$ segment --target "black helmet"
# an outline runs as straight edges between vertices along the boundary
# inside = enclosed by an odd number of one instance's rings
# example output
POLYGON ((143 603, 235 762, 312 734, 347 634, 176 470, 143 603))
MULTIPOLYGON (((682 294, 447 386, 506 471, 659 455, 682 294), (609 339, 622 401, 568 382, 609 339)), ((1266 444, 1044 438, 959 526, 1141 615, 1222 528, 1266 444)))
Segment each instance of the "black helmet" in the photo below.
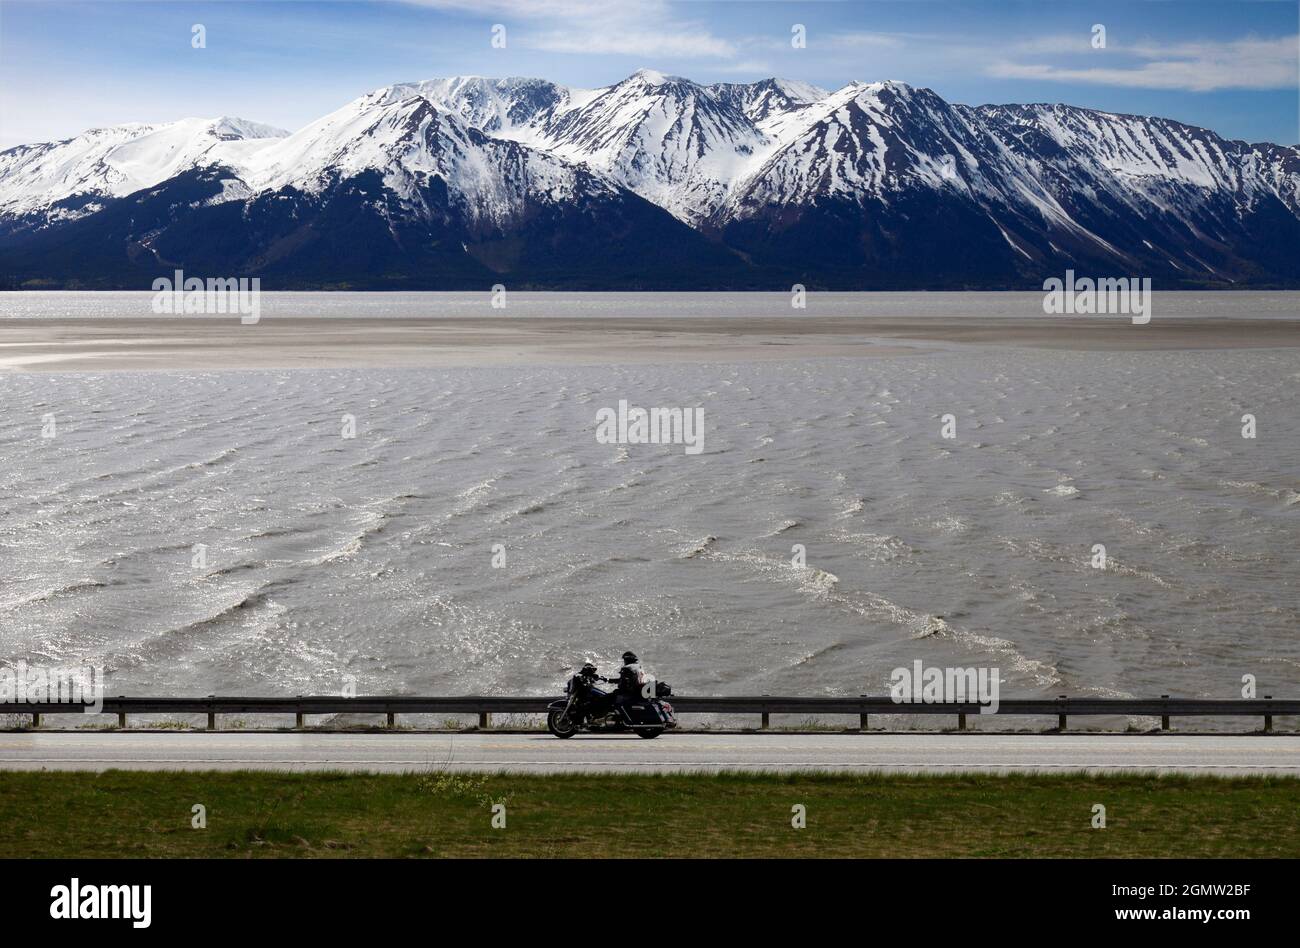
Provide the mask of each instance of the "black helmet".
POLYGON ((587 661, 582 667, 579 673, 583 677, 597 677, 598 671, 595 665, 587 661))
POLYGON ((635 653, 631 651, 625 651, 622 656, 622 660, 623 664, 628 665, 637 663, 638 659, 635 653))

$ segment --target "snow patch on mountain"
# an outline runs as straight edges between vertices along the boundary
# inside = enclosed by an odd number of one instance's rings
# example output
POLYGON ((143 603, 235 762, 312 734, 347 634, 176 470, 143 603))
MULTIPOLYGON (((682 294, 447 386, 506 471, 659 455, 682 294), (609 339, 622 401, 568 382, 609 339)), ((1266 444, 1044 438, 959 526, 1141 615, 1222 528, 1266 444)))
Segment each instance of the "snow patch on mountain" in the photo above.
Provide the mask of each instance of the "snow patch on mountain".
POLYGON ((427 212, 422 193, 437 181, 467 218, 498 226, 515 217, 531 200, 555 204, 573 200, 580 191, 613 193, 612 186, 553 155, 510 140, 493 138, 433 104, 429 97, 405 86, 385 88, 360 98, 290 136, 243 156, 242 178, 256 194, 290 188, 317 195, 339 182, 368 171, 378 171, 387 190, 416 214, 427 212))
POLYGON ((431 80, 391 87, 400 93, 425 96, 489 135, 522 142, 597 171, 692 224, 700 224, 720 207, 733 184, 761 165, 763 158, 781 143, 764 125, 810 105, 827 93, 813 85, 789 80, 770 79, 755 83, 703 85, 644 68, 621 82, 599 89, 573 89, 534 79, 489 80, 476 77, 431 80))
POLYGON ((99 209, 106 200, 159 184, 194 166, 224 162, 233 147, 245 142, 264 143, 289 135, 283 130, 238 118, 225 117, 216 119, 191 118, 164 124, 131 124, 90 130, 65 141, 12 148, 0 153, 0 215, 16 217, 50 210, 50 219, 72 219, 99 209))

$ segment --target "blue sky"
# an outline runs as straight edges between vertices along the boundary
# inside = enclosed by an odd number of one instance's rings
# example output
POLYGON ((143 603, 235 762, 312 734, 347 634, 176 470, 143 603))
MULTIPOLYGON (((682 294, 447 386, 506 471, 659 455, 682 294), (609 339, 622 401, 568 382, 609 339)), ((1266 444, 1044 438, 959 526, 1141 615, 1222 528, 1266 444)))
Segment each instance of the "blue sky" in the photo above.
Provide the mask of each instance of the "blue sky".
POLYGON ((900 79, 964 103, 1058 101, 1115 111, 1163 115, 1252 141, 1300 142, 1300 4, 1295 0, 1129 0, 1125 2, 888 0, 853 2, 672 2, 665 0, 409 0, 405 2, 311 2, 307 0, 223 0, 215 2, 0 0, 0 147, 67 137, 97 125, 229 114, 294 129, 372 89, 396 81, 462 74, 539 76, 576 86, 605 86, 644 66, 702 81, 749 81, 777 74, 835 88, 851 80, 900 79), (790 42, 793 23, 806 27, 807 47, 795 50, 790 42), (206 49, 190 46, 194 23, 206 27, 206 49), (491 27, 505 25, 506 48, 491 47, 491 27), (1106 48, 1092 47, 1094 23, 1106 27, 1106 48))

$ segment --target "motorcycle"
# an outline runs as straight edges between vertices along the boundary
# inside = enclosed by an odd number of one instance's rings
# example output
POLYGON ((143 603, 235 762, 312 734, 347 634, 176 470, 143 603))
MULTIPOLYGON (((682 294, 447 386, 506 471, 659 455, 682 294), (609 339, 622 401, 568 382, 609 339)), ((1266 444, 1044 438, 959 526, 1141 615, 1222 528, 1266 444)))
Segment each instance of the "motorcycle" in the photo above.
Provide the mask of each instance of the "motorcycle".
POLYGON ((566 698, 548 704, 547 725, 549 732, 557 738, 566 739, 581 731, 594 732, 635 732, 640 738, 651 739, 676 726, 676 720, 671 704, 663 699, 671 695, 671 688, 664 682, 654 682, 653 697, 646 697, 644 686, 641 695, 619 701, 617 695, 596 687, 594 681, 574 674, 565 686, 566 698))

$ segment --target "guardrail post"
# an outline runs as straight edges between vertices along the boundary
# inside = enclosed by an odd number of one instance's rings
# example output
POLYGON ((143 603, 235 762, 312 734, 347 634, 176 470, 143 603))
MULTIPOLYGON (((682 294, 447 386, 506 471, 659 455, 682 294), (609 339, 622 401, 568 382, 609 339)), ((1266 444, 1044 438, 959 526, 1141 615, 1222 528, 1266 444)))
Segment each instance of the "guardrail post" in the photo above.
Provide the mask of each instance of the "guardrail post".
MULTIPOLYGON (((859 730, 864 731, 869 730, 869 716, 867 712, 860 712, 859 717, 859 730)), ((860 697, 866 698, 868 695, 860 695, 860 697)))
MULTIPOLYGON (((1063 733, 1067 728, 1067 716, 1062 710, 1058 715, 1058 730, 1063 733)), ((1065 695, 1060 695, 1058 699, 1062 702, 1067 700, 1065 695)))
MULTIPOLYGON (((216 729, 216 718, 215 711, 210 708, 207 713, 207 729, 211 731, 216 729)), ((216 697, 213 695, 208 695, 210 699, 216 697)))
POLYGON ((958 712, 958 730, 962 731, 966 731, 966 713, 962 712, 958 712))
MULTIPOLYGON (((761 729, 768 729, 770 724, 770 713, 765 709, 761 714, 761 729)), ((769 697, 769 695, 765 693, 762 697, 769 697)))
POLYGON ((386 724, 387 728, 392 729, 395 727, 395 712, 389 711, 386 717, 386 724))
MULTIPOLYGON (((1170 718, 1167 712, 1161 716, 1161 728, 1164 732, 1170 729, 1170 718)), ((1166 694, 1167 695, 1161 695, 1161 699, 1167 701, 1170 696, 1166 694)))
POLYGON ((479 714, 479 729, 489 729, 491 725, 491 720, 490 713, 482 710, 479 714))
MULTIPOLYGON (((1264 732, 1269 734, 1272 730, 1272 715, 1266 712, 1264 716, 1264 732)), ((1273 696, 1269 695, 1264 695, 1265 700, 1271 700, 1273 696)))
POLYGON ((39 712, 32 712, 32 728, 39 728, 41 716, 39 712))
MULTIPOLYGON (((304 715, 300 704, 296 709, 295 720, 295 728, 300 730, 304 728, 304 715)), ((300 701, 303 696, 299 695, 297 697, 300 701)))
POLYGON ((118 716, 118 727, 121 729, 126 729, 127 725, 127 716, 125 711, 119 711, 118 716))

